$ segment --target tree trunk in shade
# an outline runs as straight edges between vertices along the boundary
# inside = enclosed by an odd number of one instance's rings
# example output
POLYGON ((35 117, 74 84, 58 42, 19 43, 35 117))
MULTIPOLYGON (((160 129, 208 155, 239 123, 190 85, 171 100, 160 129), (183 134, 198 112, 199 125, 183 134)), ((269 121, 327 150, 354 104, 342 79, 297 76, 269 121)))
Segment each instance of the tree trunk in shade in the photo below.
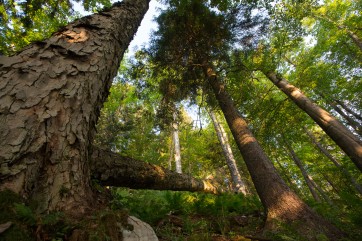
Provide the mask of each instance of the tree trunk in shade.
POLYGON ((289 151, 289 153, 292 158, 294 162, 298 167, 301 172, 306 183, 313 197, 316 202, 321 202, 321 200, 318 194, 315 189, 315 187, 312 182, 313 182, 310 177, 308 173, 306 171, 301 161, 294 151, 290 145, 286 143, 286 145, 289 151))
POLYGON ((176 113, 173 114, 174 121, 172 125, 172 129, 174 148, 174 152, 175 166, 176 172, 181 174, 182 172, 181 156, 181 152, 179 136, 179 131, 178 124, 176 116, 176 113))
POLYGON ((350 131, 334 117, 329 113, 317 105, 313 102, 307 97, 297 88, 289 83, 284 79, 279 76, 274 72, 264 72, 265 75, 299 107, 309 115, 325 132, 350 158, 361 172, 362 170, 362 142, 350 131))
POLYGON ((217 78, 217 76, 210 65, 205 64, 203 67, 204 73, 210 84, 227 122, 249 171, 258 194, 261 200, 267 214, 265 230, 271 229, 280 223, 291 225, 298 233, 310 240, 316 240, 317 233, 324 233, 332 240, 337 240, 343 236, 342 232, 317 214, 307 205, 290 189, 279 175, 269 158, 268 158, 248 127, 246 122, 235 107, 233 101, 226 91, 225 86, 217 78))
POLYGON ((128 157, 122 156, 113 152, 94 148, 91 156, 90 165, 92 177, 97 180, 103 185, 108 186, 127 187, 135 189, 173 190, 178 191, 204 192, 216 194, 221 192, 221 189, 210 182, 196 179, 189 175, 177 173, 162 167, 128 157))
POLYGON ((115 4, 108 10, 79 19, 68 25, 58 32, 53 34, 49 39, 31 44, 16 55, 9 57, 0 57, 0 158, 1 169, 0 176, 0 189, 9 189, 37 202, 39 212, 60 210, 83 213, 92 205, 93 195, 90 188, 89 149, 95 130, 95 126, 100 110, 108 94, 113 79, 116 75, 123 55, 134 35, 148 7, 148 0, 127 0, 115 4))
POLYGON ((362 187, 350 173, 344 168, 341 165, 328 151, 321 143, 317 141, 316 137, 305 127, 304 128, 304 129, 312 141, 314 145, 318 148, 320 152, 324 154, 329 160, 333 162, 333 163, 337 168, 341 170, 345 176, 345 177, 349 179, 349 180, 355 188, 361 195, 362 193, 362 187))
POLYGON ((223 127, 219 121, 217 119, 213 110, 208 110, 209 114, 213 123, 216 133, 224 154, 229 171, 232 178, 233 187, 234 191, 244 193, 242 194, 246 195, 250 194, 246 184, 243 181, 239 172, 236 161, 232 152, 232 150, 229 143, 227 135, 223 127))
POLYGON ((356 132, 357 133, 362 136, 362 125, 360 125, 360 124, 345 113, 334 103, 330 103, 330 104, 335 111, 344 118, 347 122, 356 132))
POLYGON ((338 100, 335 99, 334 101, 339 104, 342 108, 352 115, 357 119, 361 121, 362 121, 362 116, 360 114, 356 113, 357 112, 353 110, 347 105, 342 101, 338 100))

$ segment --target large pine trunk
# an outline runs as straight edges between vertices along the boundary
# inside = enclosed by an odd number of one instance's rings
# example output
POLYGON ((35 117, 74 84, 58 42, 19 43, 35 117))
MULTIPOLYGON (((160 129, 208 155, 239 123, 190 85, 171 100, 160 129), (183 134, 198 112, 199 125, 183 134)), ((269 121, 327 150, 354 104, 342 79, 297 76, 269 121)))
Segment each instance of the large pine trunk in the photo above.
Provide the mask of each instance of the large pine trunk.
POLYGON ((314 103, 299 90, 299 89, 292 85, 286 80, 277 75, 275 72, 266 72, 265 75, 296 104, 300 108, 308 114, 325 132, 351 159, 360 171, 362 171, 362 142, 349 130, 334 117, 329 113, 314 103))
POLYGON ((308 206, 290 189, 279 175, 269 158, 265 154, 260 145, 249 129, 247 124, 235 107, 231 98, 225 90, 225 85, 220 82, 212 68, 204 65, 204 72, 210 83, 214 93, 236 142, 249 171, 258 194, 266 211, 267 215, 265 226, 266 230, 273 229, 276 225, 281 223, 293 226, 298 233, 310 240, 316 240, 317 233, 324 233, 332 240, 338 240, 342 235, 340 231, 317 214, 308 206))
POLYGON ((112 81, 116 74, 123 55, 134 35, 148 7, 149 0, 125 0, 102 12, 76 20, 46 40, 32 44, 14 56, 8 57, 2 56, 0 60, 0 136, 1 190, 8 188, 37 202, 39 212, 54 210, 70 210, 74 213, 84 213, 93 201, 90 185, 89 155, 91 143, 100 109, 108 94, 112 81))

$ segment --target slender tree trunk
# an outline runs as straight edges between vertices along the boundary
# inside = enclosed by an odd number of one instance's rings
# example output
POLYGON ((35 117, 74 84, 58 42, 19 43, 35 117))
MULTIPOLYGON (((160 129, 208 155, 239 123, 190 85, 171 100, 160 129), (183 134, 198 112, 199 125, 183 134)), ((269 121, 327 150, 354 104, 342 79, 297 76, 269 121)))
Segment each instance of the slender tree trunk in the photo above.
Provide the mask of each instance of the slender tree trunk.
POLYGON ((135 189, 173 190, 179 191, 203 192, 216 194, 221 192, 221 189, 208 181, 195 179, 189 175, 177 173, 166 169, 162 167, 128 157, 122 156, 112 152, 95 148, 91 156, 90 165, 92 177, 100 182, 100 184, 107 186, 127 187, 135 189))
POLYGON ((297 88, 289 83, 284 79, 280 77, 274 72, 265 72, 265 75, 281 90, 298 106, 308 114, 334 141, 351 159, 360 171, 362 171, 362 145, 361 141, 334 117, 329 113, 314 103, 307 97, 297 88))
POLYGON ((76 20, 46 40, 29 45, 16 55, 10 57, 0 56, 0 163, 0 189, 10 189, 37 202, 39 212, 54 210, 69 210, 73 213, 84 213, 92 203, 92 192, 90 188, 90 173, 88 163, 89 148, 95 131, 95 126, 100 109, 108 94, 113 78, 117 73, 120 62, 142 19, 148 8, 148 0, 127 0, 113 5, 111 9, 76 20))
POLYGON ((349 116, 342 111, 335 103, 330 103, 330 104, 334 110, 344 118, 347 122, 358 134, 362 136, 362 127, 358 122, 354 120, 349 116))
POLYGON ((235 107, 231 98, 225 90, 225 85, 218 80, 216 74, 210 66, 204 64, 203 68, 205 75, 209 81, 218 102, 223 112, 232 133, 249 171, 258 194, 266 211, 267 216, 265 228, 267 230, 274 227, 279 222, 293 226, 298 233, 312 240, 316 240, 316 234, 322 232, 326 234, 331 240, 336 240, 344 235, 340 231, 317 214, 298 197, 285 183, 276 170, 272 163, 266 155, 248 127, 247 123, 242 117, 235 107))
POLYGON ((292 147, 287 143, 285 142, 290 155, 292 158, 294 162, 298 167, 301 172, 306 183, 313 197, 316 202, 321 202, 321 200, 318 194, 315 189, 315 185, 314 185, 312 180, 309 175, 306 171, 301 161, 294 151, 292 147))
POLYGON ((332 200, 328 197, 324 190, 315 182, 311 176, 309 176, 309 177, 312 182, 313 187, 317 190, 326 202, 331 206, 335 206, 335 205, 332 200))
POLYGON ((347 34, 352 40, 357 47, 362 51, 362 41, 353 31, 349 30, 346 26, 342 25, 339 24, 335 22, 330 18, 326 16, 322 16, 314 15, 317 19, 325 20, 330 23, 334 25, 339 29, 341 30, 345 30, 347 33, 347 34))
POLYGON ((213 110, 208 110, 209 114, 213 123, 219 141, 223 151, 230 174, 232 178, 233 184, 233 190, 237 192, 240 192, 246 195, 250 194, 246 185, 241 178, 233 153, 229 143, 227 135, 223 127, 219 121, 217 119, 213 110))
POLYGON ((362 194, 362 187, 356 180, 346 169, 342 167, 338 161, 324 148, 321 143, 319 143, 314 135, 305 127, 304 128, 304 129, 307 134, 312 141, 313 143, 320 151, 322 153, 340 170, 344 173, 345 177, 349 179, 349 180, 359 193, 362 194))
POLYGON ((280 168, 282 172, 283 176, 289 184, 289 186, 297 195, 303 197, 301 198, 306 197, 306 196, 304 192, 300 192, 299 188, 297 186, 295 181, 291 179, 288 175, 288 173, 285 167, 281 164, 279 160, 275 157, 275 161, 280 168))
POLYGON ((335 99, 334 101, 339 104, 342 108, 352 115, 357 119, 361 121, 362 121, 362 116, 359 114, 358 114, 353 110, 349 107, 342 101, 335 99))
POLYGON ((180 142, 179 137, 179 132, 177 120, 176 115, 176 113, 173 114, 174 120, 174 121, 172 125, 173 140, 174 146, 174 154, 176 170, 177 173, 182 173, 181 154, 180 142))
POLYGON ((172 135, 170 147, 170 155, 168 161, 168 169, 171 170, 172 170, 172 162, 174 154, 174 149, 173 136, 173 132, 172 135))

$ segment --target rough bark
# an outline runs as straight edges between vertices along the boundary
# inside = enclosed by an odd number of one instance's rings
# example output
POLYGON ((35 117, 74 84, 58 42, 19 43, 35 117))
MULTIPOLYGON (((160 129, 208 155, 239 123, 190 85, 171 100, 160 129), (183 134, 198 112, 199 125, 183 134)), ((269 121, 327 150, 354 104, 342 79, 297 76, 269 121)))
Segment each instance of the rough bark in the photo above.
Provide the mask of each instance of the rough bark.
POLYGON ((0 189, 8 188, 37 202, 39 212, 54 210, 75 210, 80 213, 85 212, 85 208, 91 204, 90 175, 88 164, 88 149, 94 133, 99 111, 108 94, 113 78, 116 74, 123 55, 134 35, 148 7, 148 0, 126 0, 105 11, 79 19, 68 25, 48 39, 30 45, 14 56, 8 57, 0 56, 0 147, 1 180, 0 189))
POLYGON ((173 118, 174 116, 174 121, 172 125, 172 129, 174 148, 174 155, 176 172, 178 173, 182 173, 181 154, 180 142, 179 137, 179 130, 176 115, 176 113, 174 113, 173 118))
POLYGON ((312 180, 309 175, 306 171, 301 161, 292 148, 289 144, 286 144, 287 147, 292 158, 294 162, 298 167, 301 172, 306 183, 313 197, 316 202, 321 202, 321 200, 318 194, 315 189, 315 185, 313 185, 312 180))
POLYGON ((103 185, 108 186, 128 187, 135 189, 143 189, 166 190, 199 192, 203 192, 216 194, 222 191, 216 186, 210 182, 196 179, 188 175, 174 172, 162 167, 145 162, 136 160, 132 158, 122 156, 112 152, 94 148, 90 162, 92 177, 97 180, 103 185))
POLYGON ((311 240, 316 240, 316 234, 322 232, 326 234, 331 240, 336 240, 343 235, 340 231, 317 214, 296 195, 285 183, 276 170, 272 163, 266 155, 248 127, 247 123, 242 117, 235 107, 231 98, 225 90, 225 85, 218 80, 216 74, 210 66, 204 64, 204 72, 209 81, 214 93, 228 124, 249 171, 258 194, 266 211, 267 217, 265 226, 266 230, 271 229, 278 223, 282 223, 293 226, 297 232, 311 240))
POLYGON ((352 184, 361 195, 362 193, 362 187, 350 173, 343 167, 341 165, 328 151, 321 143, 317 141, 316 137, 305 127, 304 128, 304 129, 307 134, 312 141, 314 145, 318 148, 321 153, 322 153, 345 175, 345 177, 349 179, 352 184))
POLYGON ((213 110, 209 110, 209 114, 213 123, 219 141, 223 151, 230 174, 232 178, 233 183, 232 181, 234 191, 244 193, 242 194, 246 195, 250 194, 246 184, 245 184, 241 178, 240 172, 239 171, 231 148, 228 139, 227 135, 223 127, 219 121, 217 119, 213 110))
POLYGON ((354 163, 361 172, 362 170, 362 142, 350 131, 334 117, 329 113, 314 103, 299 90, 299 89, 292 85, 286 80, 277 75, 276 73, 271 71, 272 72, 264 72, 265 75, 281 90, 299 107, 309 115, 325 132, 350 158, 354 163))

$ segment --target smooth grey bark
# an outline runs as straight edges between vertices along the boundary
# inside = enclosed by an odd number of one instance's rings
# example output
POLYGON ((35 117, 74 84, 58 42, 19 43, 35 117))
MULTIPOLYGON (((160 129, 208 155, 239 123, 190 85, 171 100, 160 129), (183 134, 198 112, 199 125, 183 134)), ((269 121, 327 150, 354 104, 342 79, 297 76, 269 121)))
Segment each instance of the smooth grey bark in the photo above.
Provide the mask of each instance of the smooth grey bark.
POLYGON ((90 160, 91 176, 103 185, 108 186, 127 187, 135 189, 173 190, 179 191, 203 192, 216 194, 222 192, 222 190, 214 184, 206 180, 202 180, 196 179, 188 175, 175 172, 162 167, 128 157, 122 156, 113 152, 104 150, 94 147, 90 160))
POLYGON ((221 123, 218 121, 216 116, 213 110, 208 110, 209 114, 213 123, 217 136, 223 151, 230 174, 232 178, 233 188, 235 192, 240 192, 246 195, 250 194, 246 184, 245 184, 241 178, 240 172, 239 172, 236 161, 229 143, 227 135, 221 123))
POLYGON ((108 94, 112 81, 118 70, 120 62, 142 19, 148 8, 149 0, 126 0, 105 11, 78 19, 52 35, 49 39, 31 44, 16 55, 8 57, 4 56, 0 57, 0 177, 0 190, 9 189, 37 202, 39 212, 59 210, 81 213, 85 213, 88 207, 93 205, 93 194, 90 188, 89 149, 95 130, 95 126, 100 110, 108 94))
POLYGON ((343 167, 341 165, 328 151, 327 149, 323 147, 323 146, 316 138, 313 133, 309 131, 305 126, 304 129, 307 134, 312 141, 313 144, 317 147, 319 151, 325 155, 336 167, 340 170, 351 183, 360 194, 362 194, 362 187, 350 173, 343 167))
POLYGON ((168 161, 168 169, 171 170, 172 170, 172 162, 174 154, 174 149, 173 136, 173 132, 172 135, 170 147, 170 155, 168 161))
POLYGON ((361 140, 357 137, 334 117, 329 113, 317 105, 313 102, 307 97, 297 88, 289 83, 283 77, 278 76, 275 72, 272 71, 268 72, 263 72, 269 79, 274 84, 290 98, 293 102, 310 116, 325 132, 329 136, 350 158, 359 170, 362 171, 362 144, 361 140))
POLYGON ((179 137, 179 126, 178 126, 176 113, 173 114, 174 121, 172 124, 172 130, 174 147, 174 151, 175 167, 177 173, 182 173, 181 154, 180 142, 179 137))

